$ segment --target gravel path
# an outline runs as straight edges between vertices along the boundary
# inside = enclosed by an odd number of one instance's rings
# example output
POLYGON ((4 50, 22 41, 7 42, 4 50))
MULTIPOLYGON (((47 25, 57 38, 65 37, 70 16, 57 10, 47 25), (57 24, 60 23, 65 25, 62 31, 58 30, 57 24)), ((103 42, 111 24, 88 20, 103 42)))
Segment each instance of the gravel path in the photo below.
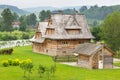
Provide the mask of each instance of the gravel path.
MULTIPOLYGON (((61 64, 64 64, 72 66, 77 66, 78 68, 77 62, 61 62, 61 64)), ((116 62, 120 62, 120 59, 116 58, 114 58, 113 61, 116 62)), ((120 68, 120 67, 115 66, 112 68, 116 69, 120 68)))

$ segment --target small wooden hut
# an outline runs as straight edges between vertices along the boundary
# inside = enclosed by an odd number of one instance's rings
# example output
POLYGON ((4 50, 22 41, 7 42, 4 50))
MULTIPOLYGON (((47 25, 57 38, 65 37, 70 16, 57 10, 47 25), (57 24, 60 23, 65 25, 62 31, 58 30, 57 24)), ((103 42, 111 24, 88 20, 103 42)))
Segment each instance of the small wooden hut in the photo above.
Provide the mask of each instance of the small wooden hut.
POLYGON ((74 53, 78 54, 78 65, 81 67, 92 69, 100 69, 113 68, 113 55, 115 55, 115 54, 112 50, 105 46, 101 44, 97 44, 87 43, 83 43, 85 44, 80 44, 79 46, 75 48, 74 53))

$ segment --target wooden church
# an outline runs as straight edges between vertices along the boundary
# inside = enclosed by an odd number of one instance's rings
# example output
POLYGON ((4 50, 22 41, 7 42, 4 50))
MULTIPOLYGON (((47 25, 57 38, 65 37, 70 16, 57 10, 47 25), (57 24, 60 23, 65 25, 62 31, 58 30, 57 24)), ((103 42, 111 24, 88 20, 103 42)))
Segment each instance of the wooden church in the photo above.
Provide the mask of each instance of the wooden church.
POLYGON ((41 54, 45 54, 53 56, 66 55, 73 55, 73 51, 77 45, 81 44, 82 43, 90 42, 91 39, 94 38, 91 33, 88 26, 85 15, 77 13, 71 14, 55 13, 53 14, 51 14, 51 18, 48 21, 44 22, 39 22, 38 28, 35 35, 34 36, 31 40, 33 44, 32 48, 34 52, 41 53, 41 54))

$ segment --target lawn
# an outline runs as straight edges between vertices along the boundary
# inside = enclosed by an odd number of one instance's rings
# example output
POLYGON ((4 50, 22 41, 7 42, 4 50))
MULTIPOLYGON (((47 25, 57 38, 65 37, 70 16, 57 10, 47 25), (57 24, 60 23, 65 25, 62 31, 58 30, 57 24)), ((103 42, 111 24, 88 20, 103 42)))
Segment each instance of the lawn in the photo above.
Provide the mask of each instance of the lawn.
MULTIPOLYGON (((82 68, 70 66, 62 64, 57 63, 57 68, 56 72, 54 76, 51 80, 120 80, 119 77, 120 79, 120 69, 113 69, 97 70, 90 70, 82 68)), ((31 46, 26 46, 22 47, 18 47, 14 48, 14 51, 12 55, 0 55, 0 62, 1 61, 7 59, 12 58, 17 58, 22 60, 25 59, 29 58, 33 61, 34 67, 33 72, 31 76, 31 80, 47 80, 47 78, 45 77, 41 78, 40 79, 38 74, 37 71, 38 65, 41 64, 48 67, 52 65, 54 65, 54 63, 51 57, 49 56, 44 55, 40 54, 39 54, 32 52, 32 50, 31 46)), ((26 80, 26 78, 23 78, 23 72, 19 66, 16 67, 16 66, 3 67, 1 63, 1 62, 0 63, 0 80, 26 80)))

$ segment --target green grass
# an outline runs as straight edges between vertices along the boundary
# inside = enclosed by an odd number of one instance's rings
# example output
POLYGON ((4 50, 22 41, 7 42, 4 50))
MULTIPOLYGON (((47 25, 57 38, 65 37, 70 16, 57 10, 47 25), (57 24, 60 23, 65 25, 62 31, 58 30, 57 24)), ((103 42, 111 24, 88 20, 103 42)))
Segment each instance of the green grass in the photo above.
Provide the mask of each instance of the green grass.
POLYGON ((114 62, 114 65, 120 67, 120 62, 116 62, 115 64, 114 62))
MULTIPOLYGON (((55 75, 55 77, 52 77, 52 80, 120 80, 120 69, 112 69, 96 70, 90 70, 82 68, 70 66, 62 64, 57 63, 57 69, 55 75)), ((42 78, 39 78, 39 75, 37 73, 37 69, 39 64, 41 64, 48 67, 54 64, 54 62, 53 62, 51 57, 49 56, 39 54, 32 52, 32 48, 29 46, 25 46, 23 47, 18 47, 14 48, 14 51, 12 55, 0 55, 0 62, 3 60, 6 59, 13 58, 17 58, 22 60, 25 59, 29 58, 33 61, 34 67, 33 72, 31 76, 31 80, 47 80, 47 78, 46 77, 42 78)), ((0 80, 27 80, 21 76, 23 76, 23 71, 18 67, 20 66, 14 67, 16 66, 4 67, 3 67, 1 63, 0 64, 0 80)))

